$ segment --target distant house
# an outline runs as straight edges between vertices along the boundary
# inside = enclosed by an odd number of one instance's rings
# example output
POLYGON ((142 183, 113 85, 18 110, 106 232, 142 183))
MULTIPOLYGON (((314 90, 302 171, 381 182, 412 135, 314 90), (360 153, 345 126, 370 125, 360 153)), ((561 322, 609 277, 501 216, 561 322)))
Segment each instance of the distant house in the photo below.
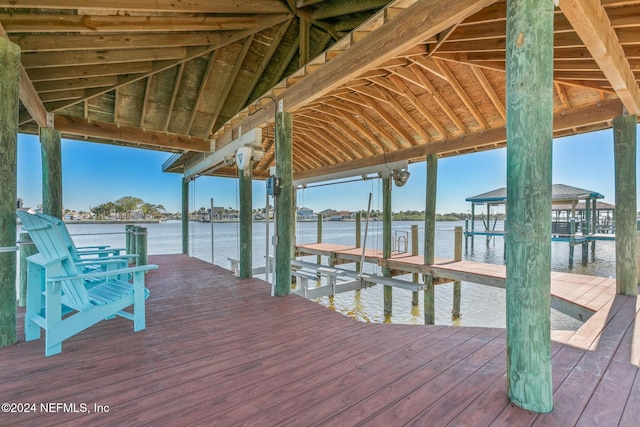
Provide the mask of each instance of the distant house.
MULTIPOLYGON (((223 207, 218 207, 214 206, 213 209, 213 218, 216 220, 222 219, 225 213, 225 208, 223 207)), ((208 215, 211 211, 211 209, 208 209, 207 211, 208 215)), ((208 217, 207 220, 209 219, 208 217)))
POLYGON ((324 219, 326 220, 330 218, 336 214, 337 212, 336 210, 332 209, 326 209, 318 213, 321 214, 322 214, 324 219))
POLYGON ((355 219, 355 213, 353 212, 345 211, 341 211, 336 213, 329 218, 329 220, 334 221, 347 220, 351 219, 355 219))
POLYGON ((314 210, 305 207, 301 207, 296 213, 298 221, 299 220, 313 220, 317 219, 317 215, 312 211, 314 210))

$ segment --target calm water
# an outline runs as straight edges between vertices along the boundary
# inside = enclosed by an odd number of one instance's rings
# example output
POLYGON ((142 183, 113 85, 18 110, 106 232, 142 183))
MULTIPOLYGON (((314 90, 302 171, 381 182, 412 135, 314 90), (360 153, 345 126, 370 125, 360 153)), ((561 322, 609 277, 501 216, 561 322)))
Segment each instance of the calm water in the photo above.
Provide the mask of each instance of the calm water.
MULTIPOLYGON (((452 296, 452 284, 436 286, 436 324, 451 325, 505 327, 505 290, 463 282, 461 307, 462 317, 455 322, 451 320, 452 296)), ((411 292, 398 289, 393 289, 393 314, 385 319, 382 308, 382 285, 359 291, 340 294, 332 298, 324 297, 317 300, 320 304, 362 321, 419 324, 423 324, 422 302, 416 307, 411 306, 411 292)), ((590 256, 589 263, 586 267, 579 264, 581 257, 580 246, 576 247, 575 258, 578 262, 572 269, 568 268, 568 243, 552 243, 552 270, 611 277, 615 277, 615 242, 598 242, 595 257, 590 256)), ((116 224, 101 225, 85 224, 68 224, 69 230, 78 246, 100 244, 125 247, 124 225, 116 224)), ((148 254, 181 254, 181 224, 178 220, 157 224, 146 224, 148 231, 148 254)), ((214 263, 229 269, 228 257, 239 258, 239 223, 214 223, 214 263)), ((465 259, 481 262, 503 264, 503 238, 494 238, 487 245, 485 236, 477 236, 473 248, 462 254, 465 259)), ((211 262, 211 224, 192 222, 190 226, 190 255, 211 262)), ((323 227, 323 242, 351 245, 355 244, 355 222, 324 222, 323 227)), ((454 226, 464 226, 463 222, 437 222, 436 227, 436 257, 453 257, 454 245, 454 226)), ((253 267, 265 266, 265 222, 255 222, 253 233, 253 267)), ((317 241, 317 224, 313 222, 299 222, 297 226, 297 243, 312 243, 317 241)), ((554 310, 552 314, 552 329, 576 329, 581 323, 554 310)), ((382 248, 382 222, 371 222, 369 228, 367 247, 382 248)), ((410 232, 412 224, 418 225, 420 242, 423 241, 424 223, 420 222, 393 222, 393 230, 410 232)), ((367 263, 365 272, 381 274, 379 267, 367 263)), ((306 259, 315 262, 315 256, 306 259)), ((348 263, 340 268, 350 268, 348 263)), ((273 234, 273 222, 269 228, 273 234)), ((482 227, 478 222, 476 229, 482 227)))

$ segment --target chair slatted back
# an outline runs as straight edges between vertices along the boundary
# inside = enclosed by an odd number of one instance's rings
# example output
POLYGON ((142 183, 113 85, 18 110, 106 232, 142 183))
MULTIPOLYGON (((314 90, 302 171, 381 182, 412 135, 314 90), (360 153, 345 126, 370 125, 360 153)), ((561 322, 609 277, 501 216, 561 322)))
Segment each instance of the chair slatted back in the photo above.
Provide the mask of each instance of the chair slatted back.
POLYGON ((80 257, 78 254, 77 249, 70 234, 67 229, 65 223, 60 219, 56 217, 42 213, 37 213, 34 215, 52 223, 57 230, 63 243, 68 249, 70 253, 73 260, 77 262, 80 261, 80 257))
MULTIPOLYGON (((18 216, 22 222, 22 228, 29 233, 41 256, 46 260, 62 258, 62 261, 52 268, 47 270, 49 276, 75 276, 81 273, 76 266, 74 262, 71 254, 55 222, 47 218, 22 211, 17 211, 18 216)), ((69 280, 63 280, 61 286, 66 302, 74 306, 83 306, 89 304, 89 297, 82 279, 71 279, 69 280)))

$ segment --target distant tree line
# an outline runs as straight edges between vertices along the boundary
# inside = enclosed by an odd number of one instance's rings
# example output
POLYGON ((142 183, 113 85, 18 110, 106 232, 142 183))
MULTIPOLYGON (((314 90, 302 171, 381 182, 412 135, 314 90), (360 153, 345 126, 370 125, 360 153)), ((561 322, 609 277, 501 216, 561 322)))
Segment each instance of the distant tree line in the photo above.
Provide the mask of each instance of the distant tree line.
POLYGON ((152 219, 164 216, 166 213, 164 206, 159 204, 157 205, 144 202, 142 199, 130 196, 126 196, 112 202, 107 202, 94 207, 91 210, 98 219, 107 219, 113 217, 114 214, 118 220, 130 220, 134 212, 138 211, 142 213, 144 219, 152 219))
MULTIPOLYGON (((406 221, 425 220, 425 211, 406 210, 408 211, 401 211, 397 213, 393 213, 393 220, 400 221, 406 221)), ((436 214, 436 221, 459 221, 471 218, 471 215, 467 213, 446 213, 444 214, 436 214)))

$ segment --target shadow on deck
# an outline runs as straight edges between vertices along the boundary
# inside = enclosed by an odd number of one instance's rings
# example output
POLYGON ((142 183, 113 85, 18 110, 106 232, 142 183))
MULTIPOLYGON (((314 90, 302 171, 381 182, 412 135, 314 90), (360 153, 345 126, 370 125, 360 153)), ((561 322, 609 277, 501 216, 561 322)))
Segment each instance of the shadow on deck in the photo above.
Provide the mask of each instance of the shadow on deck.
POLYGON ((161 268, 148 274, 147 330, 134 334, 128 321, 117 319, 103 322, 66 341, 61 355, 45 358, 43 340, 0 348, 0 402, 36 404, 34 413, 0 413, 0 425, 106 424, 151 425, 353 425, 361 423, 372 425, 521 425, 636 425, 640 415, 640 329, 635 327, 638 309, 637 298, 617 296, 603 317, 606 327, 591 340, 592 351, 553 342, 554 412, 541 416, 510 405, 505 394, 505 334, 503 329, 434 326, 363 324, 298 296, 270 298, 270 285, 260 280, 235 278, 226 270, 180 254, 150 257, 161 268), (56 411, 47 413, 40 404, 56 411))

